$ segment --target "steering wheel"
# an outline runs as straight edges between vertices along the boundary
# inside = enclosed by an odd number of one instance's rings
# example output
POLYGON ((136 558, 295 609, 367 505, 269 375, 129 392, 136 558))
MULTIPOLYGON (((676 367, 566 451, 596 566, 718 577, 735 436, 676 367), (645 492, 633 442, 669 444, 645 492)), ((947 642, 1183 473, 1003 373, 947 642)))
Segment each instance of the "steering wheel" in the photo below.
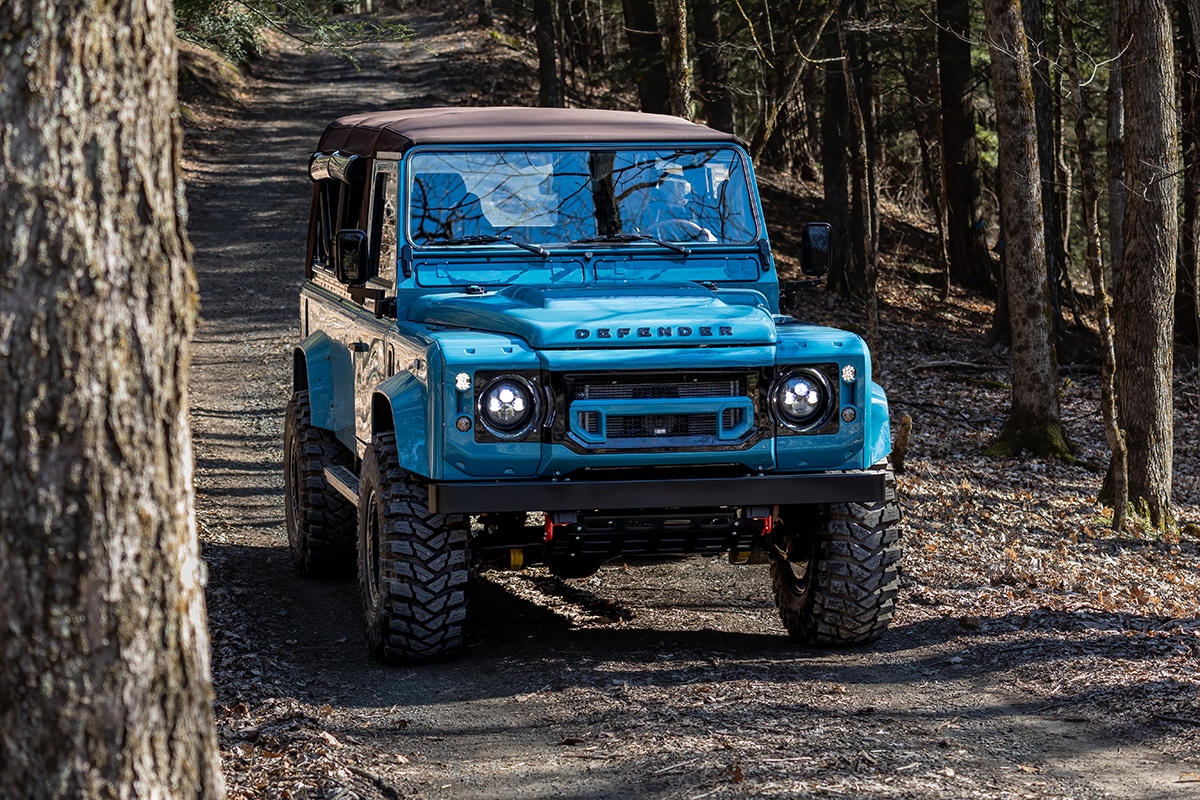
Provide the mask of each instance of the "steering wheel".
POLYGON ((705 228, 690 220, 679 218, 669 218, 649 226, 648 233, 658 239, 675 242, 716 242, 717 238, 709 229, 705 228))

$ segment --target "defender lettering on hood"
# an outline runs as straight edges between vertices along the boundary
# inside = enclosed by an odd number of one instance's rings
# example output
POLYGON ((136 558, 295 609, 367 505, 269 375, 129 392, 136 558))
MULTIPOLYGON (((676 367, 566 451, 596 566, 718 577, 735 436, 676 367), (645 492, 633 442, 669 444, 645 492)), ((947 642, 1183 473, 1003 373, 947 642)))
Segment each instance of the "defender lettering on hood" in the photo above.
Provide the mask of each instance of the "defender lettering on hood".
POLYGON ((670 338, 686 338, 694 336, 707 337, 734 337, 733 327, 724 325, 716 326, 702 325, 695 328, 688 326, 673 327, 669 326, 631 328, 627 327, 612 328, 606 327, 592 329, 580 328, 575 330, 575 339, 580 340, 589 339, 594 335, 596 339, 655 338, 663 339, 670 338))

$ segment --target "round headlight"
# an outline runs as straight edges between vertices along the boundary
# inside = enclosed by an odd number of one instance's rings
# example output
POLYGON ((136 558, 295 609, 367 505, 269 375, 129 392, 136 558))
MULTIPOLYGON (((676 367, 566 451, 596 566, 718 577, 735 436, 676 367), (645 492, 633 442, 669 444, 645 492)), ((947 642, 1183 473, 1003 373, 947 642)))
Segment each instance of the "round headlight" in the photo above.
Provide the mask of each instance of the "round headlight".
POLYGON ((810 369, 804 369, 787 376, 777 386, 774 393, 774 404, 782 423, 794 428, 809 428, 818 426, 826 421, 830 413, 832 393, 828 379, 818 371, 810 369))
POLYGON ((495 435, 502 438, 516 438, 526 434, 536 418, 537 396, 533 386, 528 380, 519 376, 500 376, 488 383, 479 396, 478 413, 485 427, 495 435))

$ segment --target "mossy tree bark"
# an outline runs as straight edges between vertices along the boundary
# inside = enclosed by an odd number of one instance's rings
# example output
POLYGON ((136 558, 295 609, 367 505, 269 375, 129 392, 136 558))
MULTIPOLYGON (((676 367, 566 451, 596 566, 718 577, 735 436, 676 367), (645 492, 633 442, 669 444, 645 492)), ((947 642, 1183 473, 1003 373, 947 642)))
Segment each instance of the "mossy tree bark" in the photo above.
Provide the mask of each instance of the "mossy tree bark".
POLYGON ((1011 412, 1000 434, 988 451, 992 455, 1016 454, 1027 450, 1045 457, 1071 458, 1072 448, 1062 428, 1057 393, 1057 370, 1045 257, 1045 232, 1043 221, 1031 71, 1020 5, 1016 0, 984 0, 984 6, 998 124, 1000 169, 1004 172, 1000 196, 1006 263, 1005 275, 1009 304, 1013 382, 1011 412))
POLYGON ((219 798, 224 794, 214 730, 202 571, 193 516, 192 458, 187 416, 188 345, 196 313, 178 161, 181 136, 177 121, 175 33, 169 3, 18 0, 0 14, 0 272, 0 669, 0 793, 32 798, 219 798))
POLYGON ((1124 153, 1126 196, 1122 269, 1116 285, 1114 312, 1120 426, 1126 433, 1129 456, 1129 498, 1134 507, 1144 510, 1154 528, 1170 530, 1175 526, 1171 505, 1173 447, 1173 348, 1175 276, 1179 229, 1178 209, 1180 164, 1172 20, 1168 6, 1154 0, 1120 0, 1117 27, 1119 40, 1127 43, 1120 65, 1124 87, 1124 153))

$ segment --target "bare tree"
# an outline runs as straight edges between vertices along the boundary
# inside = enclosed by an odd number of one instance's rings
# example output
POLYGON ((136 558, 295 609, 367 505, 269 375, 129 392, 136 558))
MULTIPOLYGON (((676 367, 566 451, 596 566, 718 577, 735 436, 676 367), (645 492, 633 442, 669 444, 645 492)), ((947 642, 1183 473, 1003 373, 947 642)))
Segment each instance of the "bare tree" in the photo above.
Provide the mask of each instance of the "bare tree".
POLYGON ((691 67, 688 55, 687 42, 687 15, 686 0, 668 0, 666 22, 668 95, 668 105, 670 113, 680 118, 691 119, 691 67))
POLYGON ((1066 0, 1056 0, 1057 19, 1066 53, 1065 63, 1075 117, 1075 132, 1080 161, 1083 199, 1083 214, 1086 239, 1086 258, 1099 317, 1098 324, 1101 342, 1102 370, 1101 395, 1101 411, 1111 455, 1110 473, 1113 481, 1113 530, 1119 532, 1124 529, 1128 505, 1128 458, 1124 434, 1119 425, 1114 381, 1116 368, 1110 302, 1106 291, 1102 254, 1102 241, 1098 218, 1099 203, 1093 145, 1087 129, 1087 120, 1078 68, 1078 54, 1074 34, 1074 25, 1067 11, 1066 0))
POLYGON ((1118 28, 1119 10, 1119 0, 1109 0, 1110 51, 1108 93, 1107 99, 1108 111, 1106 141, 1106 152, 1108 167, 1108 234, 1110 263, 1114 284, 1119 284, 1124 247, 1125 186, 1124 161, 1125 120, 1124 113, 1124 90, 1121 67, 1121 55, 1127 45, 1121 38, 1118 28))
POLYGON ((734 112, 732 92, 729 83, 727 60, 723 51, 722 30, 719 4, 713 0, 693 0, 692 4, 697 50, 697 59, 699 75, 699 85, 698 94, 703 106, 707 124, 719 130, 734 132, 734 112))
POLYGON ((1171 508, 1173 444, 1173 403, 1172 386, 1175 276, 1179 229, 1178 208, 1180 166, 1173 33, 1169 7, 1156 0, 1119 0, 1118 40, 1128 43, 1121 60, 1125 125, 1124 153, 1126 196, 1123 261, 1115 293, 1116 352, 1121 426, 1126 432, 1129 455, 1129 497, 1135 507, 1143 509, 1154 527, 1172 530, 1175 524, 1171 508))
MULTIPOLYGON (((775 65, 771 71, 778 77, 773 83, 770 95, 763 106, 763 112, 751 141, 751 151, 756 159, 762 155, 775 130, 778 118, 782 110, 800 91, 803 79, 812 62, 811 54, 816 50, 827 25, 843 0, 828 0, 818 22, 808 32, 804 41, 793 42, 793 51, 787 56, 788 60, 782 64, 775 65)), ((759 58, 767 63, 760 46, 759 58)))
POLYGON ((835 29, 824 35, 825 56, 824 73, 824 112, 821 120, 822 148, 823 217, 831 226, 831 267, 827 283, 830 291, 850 295, 855 288, 865 285, 865 275, 856 272, 864 263, 853 261, 850 234, 850 206, 848 150, 850 113, 845 70, 843 66, 841 39, 835 29))
POLYGON ((534 0, 535 25, 534 32, 538 56, 539 96, 539 107, 563 107, 564 101, 560 89, 555 31, 555 18, 553 0, 534 0))
POLYGON ((654 3, 641 0, 622 0, 625 28, 632 64, 637 76, 637 87, 641 111, 649 113, 669 113, 669 87, 665 69, 662 38, 654 3))
POLYGON ((138 0, 116 3, 93 0, 34 0, 6 5, 0 20, 0 299, 0 604, 4 617, 0 635, 0 793, 27 798, 218 798, 224 795, 212 716, 208 637, 193 502, 186 376, 196 305, 178 164, 181 136, 177 120, 175 34, 169 5, 138 0))
POLYGON ((1063 235, 1060 225, 1062 218, 1062 205, 1056 171, 1057 132, 1054 94, 1050 76, 1050 61, 1045 50, 1049 47, 1045 22, 1045 11, 1042 0, 1021 0, 1022 15, 1031 61, 1031 83, 1034 94, 1034 102, 1043 222, 1045 233, 1048 290, 1056 339, 1065 333, 1058 287, 1065 272, 1065 249, 1062 245, 1063 235))
POLYGON ((992 454, 1016 454, 1026 449, 1042 456, 1069 457, 1072 449, 1062 428, 1057 393, 1057 371, 1045 258, 1045 235, 1042 212, 1033 92, 1028 49, 1019 4, 1008 0, 983 0, 991 61, 999 140, 999 163, 1004 175, 1001 188, 1002 223, 1006 254, 1005 273, 1010 309, 1012 368, 1012 409, 1002 431, 988 451, 992 454))
POLYGON ((975 80, 971 64, 970 6, 967 0, 937 0, 938 35, 937 42, 942 117, 943 165, 948 211, 948 241, 950 281, 956 285, 988 293, 993 292, 992 259, 987 247, 982 214, 975 107, 973 93, 975 80))
POLYGON ((1184 193, 1180 252, 1180 268, 1177 283, 1176 321, 1178 338, 1190 341, 1197 348, 1197 360, 1200 361, 1200 0, 1187 0, 1187 13, 1181 15, 1181 26, 1191 35, 1181 39, 1181 89, 1183 112, 1184 193))
POLYGON ((868 342, 877 363, 883 363, 882 342, 878 334, 879 322, 877 288, 878 265, 875 229, 872 219, 876 212, 878 196, 870 167, 868 128, 860 99, 854 72, 851 68, 843 22, 839 16, 836 26, 851 122, 850 152, 852 197, 851 226, 856 261, 862 262, 853 272, 862 276, 863 284, 858 288, 867 300, 868 342))

